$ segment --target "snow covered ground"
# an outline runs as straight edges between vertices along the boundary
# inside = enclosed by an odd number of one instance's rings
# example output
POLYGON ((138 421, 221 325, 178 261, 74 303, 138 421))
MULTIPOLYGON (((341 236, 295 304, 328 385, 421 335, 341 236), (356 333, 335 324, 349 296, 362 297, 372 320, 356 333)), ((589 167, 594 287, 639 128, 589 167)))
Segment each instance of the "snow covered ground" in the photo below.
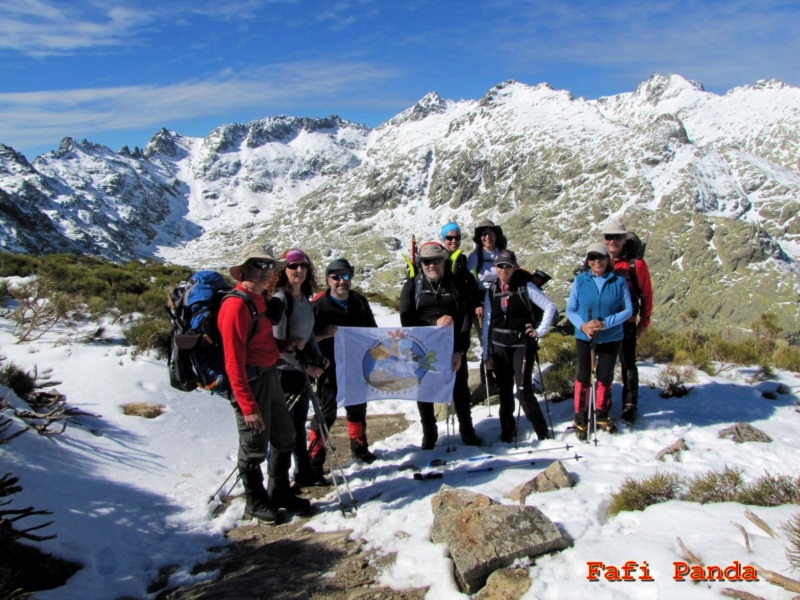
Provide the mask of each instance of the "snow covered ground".
MULTIPOLYGON (((380 583, 400 588, 430 586, 429 598, 460 598, 445 547, 429 542, 432 519, 429 500, 443 482, 485 494, 499 501, 514 486, 530 478, 558 458, 577 479, 575 488, 528 497, 527 504, 536 505, 575 541, 571 548, 527 565, 533 584, 525 598, 717 598, 724 587, 733 587, 766 598, 789 598, 793 595, 765 582, 695 582, 674 580, 674 563, 682 560, 677 537, 708 565, 757 564, 792 577, 785 554, 786 537, 774 540, 744 517, 745 506, 734 504, 699 504, 675 501, 608 519, 603 511, 624 477, 650 477, 657 469, 686 476, 729 465, 741 467, 750 480, 766 472, 797 474, 799 461, 797 396, 786 394, 769 401, 760 395, 782 383, 795 392, 800 388, 800 377, 780 371, 772 381, 756 384, 748 382, 755 369, 743 367, 714 378, 701 373, 692 393, 681 399, 662 399, 644 383, 655 378, 661 366, 641 363, 640 419, 634 431, 624 429, 615 437, 600 433, 598 444, 580 444, 566 428, 571 421, 571 402, 550 405, 557 440, 535 444, 529 426, 523 426, 519 451, 534 449, 535 455, 501 457, 516 450, 500 441, 496 409, 473 408, 478 433, 485 441, 484 448, 466 448, 457 440, 455 453, 445 454, 447 439, 443 434, 435 451, 422 453, 418 448, 421 435, 415 404, 403 401, 382 401, 370 405, 370 413, 405 413, 413 422, 409 429, 372 445, 380 460, 371 465, 347 464, 346 473, 360 506, 356 517, 346 519, 337 509, 333 493, 320 502, 320 511, 308 524, 319 532, 350 528, 372 548, 398 555, 395 564, 382 574, 380 583), (417 481, 397 467, 408 462, 423 466, 432 458, 466 458, 488 454, 496 457, 467 464, 471 467, 537 460, 534 466, 479 473, 464 473, 465 463, 452 465, 441 480, 417 481), (648 568, 653 581, 615 582, 587 580, 589 561, 618 566, 632 560, 648 568), (768 433, 774 442, 738 444, 717 437, 722 428, 743 420, 768 433), (680 460, 655 461, 657 452, 683 437, 688 447, 680 460), (749 534, 753 552, 747 553, 743 537, 730 521, 741 523, 749 534)), ((41 600, 104 600, 125 595, 146 597, 145 588, 164 564, 182 564, 169 584, 192 581, 191 566, 208 558, 207 548, 224 543, 223 533, 241 520, 244 501, 237 501, 217 517, 209 498, 235 466, 236 437, 233 417, 226 401, 205 393, 182 393, 169 387, 165 363, 146 356, 133 359, 117 327, 109 327, 110 343, 79 343, 75 331, 52 332, 35 343, 15 344, 10 322, 0 319, 0 353, 22 368, 47 372, 70 406, 100 417, 79 417, 61 436, 43 437, 31 431, 0 447, 0 474, 11 471, 25 490, 12 497, 12 506, 53 510, 53 524, 39 533, 58 535, 37 547, 85 565, 63 588, 37 594, 41 600), (152 420, 124 415, 120 406, 133 401, 164 405, 164 414, 152 420)), ((753 509, 776 531, 798 511, 798 506, 753 509)), ((398 325, 397 316, 379 311, 382 326, 398 325)), ((13 403, 20 402, 6 388, 0 390, 13 403)), ((23 425, 13 417, 12 432, 23 425)), ((619 386, 614 390, 618 413, 619 386)))

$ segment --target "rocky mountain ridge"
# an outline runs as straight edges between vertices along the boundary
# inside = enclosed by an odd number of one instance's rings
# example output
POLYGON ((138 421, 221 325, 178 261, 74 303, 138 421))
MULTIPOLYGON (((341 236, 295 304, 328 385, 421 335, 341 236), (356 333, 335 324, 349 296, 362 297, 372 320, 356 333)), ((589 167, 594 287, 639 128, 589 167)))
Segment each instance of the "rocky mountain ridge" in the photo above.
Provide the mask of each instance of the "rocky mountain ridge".
POLYGON ((8 147, 0 147, 0 245, 15 251, 74 251, 101 254, 117 259, 152 256, 195 266, 220 266, 231 260, 243 245, 254 240, 304 247, 323 264, 333 256, 346 255, 358 266, 364 287, 396 296, 411 235, 422 241, 436 237, 441 224, 453 218, 464 227, 464 250, 471 250, 471 227, 484 217, 501 224, 524 266, 544 268, 555 277, 546 290, 562 308, 571 279, 587 243, 598 238, 603 221, 618 216, 648 241, 647 257, 656 289, 656 321, 674 327, 688 308, 700 308, 702 320, 731 328, 745 327, 764 310, 775 310, 786 331, 797 331, 800 245, 800 89, 777 82, 760 82, 718 96, 676 75, 655 75, 629 93, 593 100, 573 97, 568 91, 507 81, 492 88, 479 100, 446 101, 434 93, 373 130, 333 117, 318 119, 281 117, 221 126, 200 140, 160 130, 143 151, 117 153, 89 143, 65 140, 60 149, 29 162, 8 147))

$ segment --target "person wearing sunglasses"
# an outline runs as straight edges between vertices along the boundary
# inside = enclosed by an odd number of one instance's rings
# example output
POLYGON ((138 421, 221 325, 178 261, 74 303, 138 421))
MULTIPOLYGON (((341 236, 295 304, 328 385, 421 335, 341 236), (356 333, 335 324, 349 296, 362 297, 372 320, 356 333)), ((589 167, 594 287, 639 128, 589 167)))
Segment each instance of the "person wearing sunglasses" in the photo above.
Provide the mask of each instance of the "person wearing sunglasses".
POLYGON ((461 280, 465 287, 470 291, 471 299, 469 302, 472 312, 481 307, 483 300, 483 293, 478 287, 474 275, 470 272, 466 255, 461 251, 461 243, 462 237, 460 228, 456 223, 451 221, 445 224, 441 229, 441 236, 442 244, 449 253, 449 269, 454 276, 461 280))
MULTIPOLYGON (((450 255, 443 245, 434 240, 421 245, 419 252, 421 272, 405 280, 400 296, 399 310, 401 323, 403 327, 426 326, 452 326, 454 330, 454 344, 451 366, 456 375, 453 393, 453 403, 459 423, 459 431, 463 442, 468 445, 479 446, 481 442, 474 430, 471 414, 466 353, 469 347, 472 310, 470 303, 470 292, 459 278, 454 277, 447 267, 450 255)), ((417 402, 423 431, 422 450, 433 449, 438 439, 438 429, 433 402, 417 402)))
MULTIPOLYGON (((314 316, 309 297, 317 290, 314 266, 310 258, 301 249, 291 248, 280 255, 285 262, 284 268, 279 271, 272 298, 281 300, 285 306, 282 318, 275 327, 275 338, 285 341, 289 349, 281 355, 281 384, 289 404, 295 431, 294 455, 295 459, 295 487, 319 486, 331 485, 329 481, 312 471, 307 446, 306 423, 310 405, 310 398, 307 392, 305 377, 319 378, 328 362, 320 351, 313 332, 314 316)), ((311 502, 292 493, 290 481, 291 456, 273 454, 270 458, 269 466, 276 488, 275 495, 277 505, 291 512, 308 512, 311 502)))
POLYGON ((272 444, 272 454, 291 457, 295 439, 294 428, 281 388, 277 366, 281 354, 270 319, 261 317, 267 314, 266 290, 277 270, 285 266, 285 262, 273 257, 272 249, 260 244, 252 244, 243 250, 240 263, 229 268, 230 275, 237 281, 235 288, 251 298, 258 312, 256 323, 252 328, 253 318, 246 302, 234 296, 221 304, 218 315, 218 323, 225 359, 225 368, 233 393, 239 444, 237 465, 244 489, 245 505, 244 517, 264 522, 276 522, 277 510, 264 486, 264 480, 261 464, 266 460, 268 444, 272 444))
POLYGON ((623 385, 622 396, 622 421, 632 427, 638 415, 638 392, 639 384, 638 369, 636 365, 637 355, 637 340, 644 335, 650 323, 653 301, 652 283, 647 265, 643 259, 629 253, 627 241, 633 236, 621 221, 613 220, 606 223, 603 228, 604 243, 613 264, 614 272, 626 280, 634 307, 634 314, 623 325, 624 334, 619 355, 623 385))
POLYGON ((577 370, 574 394, 574 424, 580 441, 586 441, 588 436, 588 416, 590 389, 592 351, 596 361, 595 415, 597 427, 611 433, 616 433, 616 427, 610 417, 614 368, 623 336, 623 324, 634 313, 626 280, 615 274, 607 249, 602 243, 596 242, 588 245, 585 263, 589 268, 575 277, 566 306, 567 317, 575 328, 577 359, 577 370))
MULTIPOLYGON (((311 302, 315 318, 314 332, 322 354, 330 361, 318 381, 318 391, 322 415, 328 429, 336 422, 338 388, 336 376, 334 337, 339 327, 378 327, 368 301, 365 297, 352 289, 354 268, 345 258, 337 258, 326 267, 327 289, 317 294, 311 302)), ((367 434, 367 403, 345 407, 350 446, 353 457, 369 465, 378 458, 369 449, 367 434)), ((311 422, 308 449, 310 454, 311 468, 316 473, 322 474, 326 455, 326 451, 316 414, 315 414, 311 422)))
POLYGON ((538 339, 544 336, 549 330, 556 312, 555 304, 533 283, 533 274, 519 268, 514 251, 506 249, 498 253, 496 264, 498 279, 489 289, 484 303, 482 337, 483 357, 487 369, 494 372, 499 390, 500 407, 501 441, 507 443, 514 441, 517 434, 517 426, 515 421, 514 384, 518 390, 520 406, 540 441, 549 438, 548 426, 532 388, 532 374, 538 339))
MULTIPOLYGON (((473 237, 474 249, 468 258, 468 269, 474 276, 478 284, 479 295, 475 312, 475 328, 478 339, 482 340, 483 314, 483 309, 486 293, 491 286, 497 279, 497 271, 495 267, 495 260, 498 253, 507 248, 507 240, 500 226, 496 225, 490 219, 484 219, 475 227, 473 237)), ((486 385, 487 379, 490 386, 495 389, 496 394, 497 384, 493 373, 482 364, 480 372, 482 385, 486 385)))

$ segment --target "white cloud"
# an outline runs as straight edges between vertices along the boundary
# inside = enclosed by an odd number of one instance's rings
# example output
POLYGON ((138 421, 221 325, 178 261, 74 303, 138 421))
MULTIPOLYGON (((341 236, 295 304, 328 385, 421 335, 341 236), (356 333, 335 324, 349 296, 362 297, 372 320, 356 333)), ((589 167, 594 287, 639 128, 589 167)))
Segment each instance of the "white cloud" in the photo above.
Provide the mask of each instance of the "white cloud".
POLYGON ((394 73, 363 63, 306 62, 279 64, 252 69, 244 73, 226 71, 207 78, 161 86, 149 85, 0 94, 0 141, 17 149, 50 143, 74 132, 81 132, 80 136, 100 132, 151 127, 156 129, 171 121, 208 117, 245 109, 257 109, 265 116, 288 106, 301 110, 311 107, 323 108, 350 96, 349 105, 369 105, 369 94, 359 94, 371 85, 392 77, 394 73))

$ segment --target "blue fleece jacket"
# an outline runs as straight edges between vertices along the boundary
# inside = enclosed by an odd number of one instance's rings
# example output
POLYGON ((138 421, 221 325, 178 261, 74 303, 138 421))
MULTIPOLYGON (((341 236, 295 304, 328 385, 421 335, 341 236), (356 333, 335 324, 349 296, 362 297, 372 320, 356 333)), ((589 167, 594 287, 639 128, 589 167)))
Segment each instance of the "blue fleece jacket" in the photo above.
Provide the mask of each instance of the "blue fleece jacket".
POLYGON ((633 312, 632 302, 626 281, 612 272, 599 276, 592 275, 591 271, 586 271, 577 276, 573 284, 567 304, 566 315, 575 328, 575 337, 584 341, 591 341, 579 328, 587 321, 602 318, 605 324, 604 329, 596 334, 596 343, 604 343, 623 339, 623 323, 630 318, 633 312), (590 308, 592 312, 590 319, 589 314, 590 308))

